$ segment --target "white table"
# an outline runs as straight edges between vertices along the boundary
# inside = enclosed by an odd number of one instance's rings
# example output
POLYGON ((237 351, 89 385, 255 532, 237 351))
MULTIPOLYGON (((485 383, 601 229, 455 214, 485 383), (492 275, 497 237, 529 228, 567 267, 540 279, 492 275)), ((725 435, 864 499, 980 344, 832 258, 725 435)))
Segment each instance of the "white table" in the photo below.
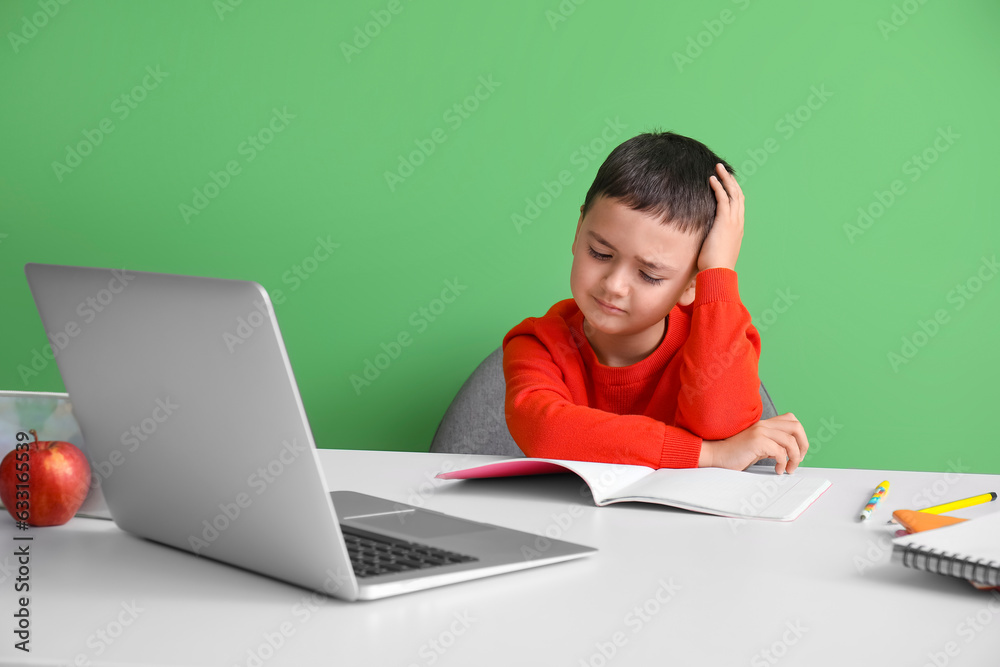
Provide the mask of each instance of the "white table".
MULTIPOLYGON (((31 654, 14 650, 15 569, 13 521, 0 518, 0 637, 0 659, 9 664, 310 665, 448 666, 791 665, 996 665, 1000 659, 1000 595, 976 591, 964 581, 909 570, 889 563, 893 530, 885 525, 891 511, 969 496, 1000 487, 1000 476, 804 468, 795 474, 821 475, 834 485, 795 522, 736 521, 635 502, 597 508, 573 475, 446 482, 432 478, 442 468, 473 463, 473 456, 322 449, 321 457, 331 489, 349 489, 597 547, 600 552, 587 558, 371 602, 347 603, 127 535, 109 521, 75 518, 63 527, 31 530, 31 654), (859 524, 856 516, 874 487, 887 478, 893 488, 871 522, 859 524)), ((986 505, 957 514, 970 517, 998 508, 986 505)))

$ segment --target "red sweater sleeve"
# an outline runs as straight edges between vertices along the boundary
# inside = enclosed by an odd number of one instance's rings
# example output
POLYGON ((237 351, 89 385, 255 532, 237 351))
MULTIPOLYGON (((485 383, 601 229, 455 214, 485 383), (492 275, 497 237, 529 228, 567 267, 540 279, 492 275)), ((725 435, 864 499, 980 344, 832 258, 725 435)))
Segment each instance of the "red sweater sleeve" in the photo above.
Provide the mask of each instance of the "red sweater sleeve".
POLYGON ((736 271, 724 268, 704 270, 696 275, 696 296, 692 306, 690 334, 679 352, 681 359, 680 374, 681 388, 677 398, 676 424, 708 440, 718 440, 730 437, 758 422, 762 414, 762 404, 759 392, 758 364, 761 346, 759 333, 751 323, 751 316, 739 299, 736 271))
POLYGON ((507 336, 504 342, 503 367, 506 383, 505 411, 508 428, 515 441, 528 457, 566 459, 673 468, 697 467, 702 439, 686 430, 643 415, 620 415, 575 403, 559 366, 555 363, 549 350, 533 335, 507 336))

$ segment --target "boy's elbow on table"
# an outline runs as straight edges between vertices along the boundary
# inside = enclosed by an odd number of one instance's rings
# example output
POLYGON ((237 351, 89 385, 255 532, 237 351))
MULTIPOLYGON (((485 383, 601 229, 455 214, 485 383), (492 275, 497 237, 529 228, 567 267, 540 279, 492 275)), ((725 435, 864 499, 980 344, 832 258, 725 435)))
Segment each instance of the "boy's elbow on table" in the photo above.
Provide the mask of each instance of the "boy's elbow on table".
POLYGON ((721 409, 712 415, 705 415, 695 423, 688 424, 678 420, 677 426, 684 428, 705 440, 712 441, 723 440, 734 436, 752 426, 760 420, 762 415, 762 404, 758 395, 756 403, 751 403, 742 408, 738 409, 731 405, 720 405, 721 409))

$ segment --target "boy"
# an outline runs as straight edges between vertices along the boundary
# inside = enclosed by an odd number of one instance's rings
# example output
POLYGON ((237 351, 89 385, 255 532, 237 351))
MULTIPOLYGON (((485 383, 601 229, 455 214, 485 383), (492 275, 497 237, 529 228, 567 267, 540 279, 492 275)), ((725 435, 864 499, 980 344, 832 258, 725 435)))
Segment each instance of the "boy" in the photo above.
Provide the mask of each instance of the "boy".
POLYGON ((506 383, 505 417, 513 439, 527 456, 676 468, 712 466, 741 470, 761 459, 775 457, 777 474, 795 471, 809 447, 803 427, 791 412, 763 421, 757 369, 761 339, 739 298, 735 268, 744 229, 744 197, 730 166, 700 142, 670 132, 640 134, 615 148, 600 168, 582 206, 572 247, 571 298, 558 302, 542 317, 531 317, 514 327, 503 339, 503 366, 506 383))

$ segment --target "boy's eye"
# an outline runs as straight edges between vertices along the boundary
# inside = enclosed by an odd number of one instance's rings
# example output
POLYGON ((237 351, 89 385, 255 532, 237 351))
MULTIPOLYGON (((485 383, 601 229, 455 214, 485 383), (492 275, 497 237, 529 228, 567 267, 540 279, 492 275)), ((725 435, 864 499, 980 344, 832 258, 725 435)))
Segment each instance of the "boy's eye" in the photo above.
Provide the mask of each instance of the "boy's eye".
MULTIPOLYGON (((589 254, 599 261, 603 261, 610 259, 611 255, 598 253, 593 248, 588 246, 589 254)), ((658 284, 662 282, 662 279, 655 279, 640 271, 641 278, 651 284, 658 284)))
POLYGON ((647 275, 643 272, 640 272, 640 273, 644 280, 652 284, 658 284, 663 281, 661 280, 663 279, 655 279, 647 275))
POLYGON ((588 247, 589 252, 595 259, 602 260, 610 259, 610 255, 598 253, 591 247, 588 247))

